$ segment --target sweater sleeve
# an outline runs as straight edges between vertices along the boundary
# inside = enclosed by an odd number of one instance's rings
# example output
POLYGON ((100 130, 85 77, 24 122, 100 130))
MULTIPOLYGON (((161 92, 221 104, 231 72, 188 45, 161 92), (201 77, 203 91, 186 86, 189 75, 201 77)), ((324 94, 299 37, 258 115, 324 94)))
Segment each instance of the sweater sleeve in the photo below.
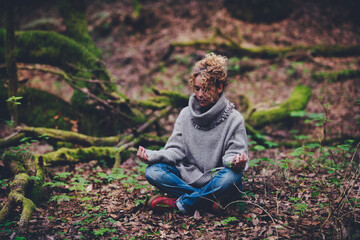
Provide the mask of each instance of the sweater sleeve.
POLYGON ((179 119, 180 115, 176 121, 174 127, 174 129, 164 148, 164 149, 156 151, 146 149, 146 153, 149 159, 149 163, 156 162, 160 162, 172 164, 176 164, 177 162, 182 161, 185 157, 185 153, 183 145, 182 136, 182 131, 181 122, 179 119))
POLYGON ((235 129, 230 139, 226 145, 226 149, 225 153, 222 158, 223 164, 225 167, 229 167, 231 162, 233 158, 236 154, 240 154, 241 156, 242 151, 244 151, 246 156, 247 161, 243 171, 247 170, 249 165, 248 148, 248 140, 246 132, 244 119, 242 118, 240 122, 236 128, 235 129))

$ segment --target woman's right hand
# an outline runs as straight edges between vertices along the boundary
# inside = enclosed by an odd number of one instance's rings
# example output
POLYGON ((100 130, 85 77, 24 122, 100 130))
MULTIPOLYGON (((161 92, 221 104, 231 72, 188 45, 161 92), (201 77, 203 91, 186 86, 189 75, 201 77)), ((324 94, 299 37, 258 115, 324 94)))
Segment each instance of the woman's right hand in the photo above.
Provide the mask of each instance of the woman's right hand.
POLYGON ((141 146, 140 145, 137 153, 137 157, 143 162, 145 162, 145 163, 149 161, 149 159, 147 155, 146 154, 145 148, 141 146))

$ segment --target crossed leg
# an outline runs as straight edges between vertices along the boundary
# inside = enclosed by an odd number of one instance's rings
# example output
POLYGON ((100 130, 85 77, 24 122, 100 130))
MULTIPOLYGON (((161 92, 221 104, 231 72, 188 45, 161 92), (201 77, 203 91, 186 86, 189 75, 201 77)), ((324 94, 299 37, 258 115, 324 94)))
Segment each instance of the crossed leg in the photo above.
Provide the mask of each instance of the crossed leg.
POLYGON ((209 208, 213 202, 225 203, 238 198, 242 189, 242 172, 236 172, 228 168, 221 169, 220 171, 214 173, 212 180, 204 186, 200 188, 193 187, 181 179, 180 173, 175 166, 170 165, 163 163, 157 163, 148 166, 146 170, 146 177, 150 184, 162 191, 178 197, 176 205, 183 213, 191 213, 199 208, 209 208))

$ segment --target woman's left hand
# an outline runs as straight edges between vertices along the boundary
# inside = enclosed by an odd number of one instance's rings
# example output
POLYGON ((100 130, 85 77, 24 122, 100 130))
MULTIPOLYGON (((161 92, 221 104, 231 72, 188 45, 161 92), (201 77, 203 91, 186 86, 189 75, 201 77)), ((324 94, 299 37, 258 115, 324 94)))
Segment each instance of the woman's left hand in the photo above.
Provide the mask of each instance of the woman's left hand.
POLYGON ((242 151, 241 155, 237 154, 234 157, 231 162, 231 167, 236 170, 243 170, 245 168, 246 164, 247 161, 246 156, 244 151, 242 151))

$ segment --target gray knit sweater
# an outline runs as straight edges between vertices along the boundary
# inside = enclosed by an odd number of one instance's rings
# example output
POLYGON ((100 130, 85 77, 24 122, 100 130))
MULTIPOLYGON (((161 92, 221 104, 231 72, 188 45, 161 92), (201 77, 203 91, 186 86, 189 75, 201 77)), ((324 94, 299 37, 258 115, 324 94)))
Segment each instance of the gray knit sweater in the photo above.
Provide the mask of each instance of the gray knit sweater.
POLYGON ((210 181, 213 175, 216 171, 228 166, 236 154, 240 154, 244 150, 247 157, 247 162, 244 171, 248 168, 248 145, 244 119, 240 113, 234 109, 234 104, 230 103, 222 93, 215 105, 205 112, 201 113, 201 108, 194 94, 189 98, 189 105, 181 111, 175 123, 173 132, 163 149, 158 151, 146 150, 146 153, 149 158, 150 163, 161 162, 175 165, 179 171, 183 180, 194 187, 201 187, 210 181))

